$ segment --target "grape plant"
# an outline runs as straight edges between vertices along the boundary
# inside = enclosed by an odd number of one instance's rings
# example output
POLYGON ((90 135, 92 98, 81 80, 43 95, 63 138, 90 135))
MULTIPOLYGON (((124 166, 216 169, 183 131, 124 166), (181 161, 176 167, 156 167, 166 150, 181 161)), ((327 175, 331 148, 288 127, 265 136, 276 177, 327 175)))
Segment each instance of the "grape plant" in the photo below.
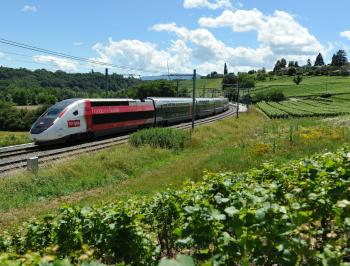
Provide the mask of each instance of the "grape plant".
POLYGON ((170 190, 158 194, 146 200, 136 199, 100 207, 62 207, 57 215, 49 215, 42 219, 34 219, 22 225, 18 231, 0 234, 0 265, 99 265, 103 264, 134 265, 177 265, 178 261, 187 261, 189 265, 271 265, 349 265, 350 261, 350 147, 345 147, 337 151, 314 155, 309 158, 293 161, 281 166, 266 162, 261 168, 240 174, 226 173, 207 173, 201 182, 188 182, 179 190, 170 190))
POLYGON ((312 99, 295 99, 286 101, 278 102, 261 102, 257 104, 257 107, 263 111, 268 117, 273 118, 303 117, 324 116, 334 116, 341 115, 350 114, 350 106, 349 101, 347 101, 336 99, 321 99, 321 97, 317 97, 312 99))

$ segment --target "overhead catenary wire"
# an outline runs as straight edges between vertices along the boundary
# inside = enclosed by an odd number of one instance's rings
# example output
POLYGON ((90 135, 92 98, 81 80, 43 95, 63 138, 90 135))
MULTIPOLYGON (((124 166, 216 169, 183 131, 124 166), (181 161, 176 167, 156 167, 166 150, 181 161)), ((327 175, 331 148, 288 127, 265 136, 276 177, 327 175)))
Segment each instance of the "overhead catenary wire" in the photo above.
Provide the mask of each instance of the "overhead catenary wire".
MULTIPOLYGON (((43 66, 46 65, 50 65, 53 67, 57 67, 57 65, 52 61, 45 61, 39 62, 34 60, 32 61, 23 60, 19 59, 15 59, 11 58, 12 59, 7 59, 8 60, 11 62, 18 62, 30 64, 34 64, 43 66)), ((33 58, 33 55, 17 53, 16 52, 12 52, 5 50, 0 50, 0 54, 1 53, 8 55, 12 55, 30 58, 33 58)), ((119 73, 119 75, 126 76, 140 76, 140 75, 133 73, 119 73)), ((90 66, 83 65, 81 66, 88 69, 89 67, 90 66)), ((0 58, 0 60, 6 60, 6 56, 5 58, 0 58)), ((66 59, 61 59, 64 60, 66 59)))
POLYGON ((30 45, 23 43, 13 41, 2 38, 0 38, 0 43, 16 47, 46 54, 59 57, 83 62, 88 63, 95 65, 100 65, 105 67, 109 67, 127 70, 151 73, 155 73, 159 74, 160 72, 149 71, 145 71, 144 69, 137 68, 128 66, 118 65, 111 63, 96 60, 80 57, 58 52, 51 50, 38 47, 30 45))

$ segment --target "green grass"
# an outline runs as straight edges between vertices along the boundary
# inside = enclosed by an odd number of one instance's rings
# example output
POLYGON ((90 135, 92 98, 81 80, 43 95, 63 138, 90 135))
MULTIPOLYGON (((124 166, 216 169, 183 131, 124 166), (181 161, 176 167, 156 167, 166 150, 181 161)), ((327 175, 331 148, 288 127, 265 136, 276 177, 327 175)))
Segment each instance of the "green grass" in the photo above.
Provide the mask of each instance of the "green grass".
MULTIPOLYGON (((279 77, 278 75, 275 80, 268 80, 263 82, 259 81, 256 82, 256 88, 251 91, 253 95, 258 92, 268 92, 276 90, 280 90, 288 97, 311 96, 325 94, 350 94, 350 77, 326 76, 304 76, 300 85, 296 85, 293 81, 293 77, 285 76, 279 77)), ((218 79, 200 79, 196 80, 197 96, 211 97, 212 93, 208 88, 215 88, 215 91, 221 92, 222 77, 218 79)), ((192 86, 192 80, 187 80, 183 81, 180 81, 180 88, 187 88, 188 93, 191 92, 192 86)))
POLYGON ((28 132, 14 132, 4 131, 0 131, 0 147, 4 147, 14 145, 28 143, 30 142, 28 132))
POLYGON ((75 157, 40 169, 37 175, 24 173, 0 180, 0 223, 6 228, 16 225, 31 216, 37 216, 53 210, 65 203, 81 205, 88 204, 103 204, 117 200, 125 200, 135 197, 147 197, 159 191, 163 191, 168 188, 180 187, 184 181, 189 179, 196 181, 201 179, 204 171, 217 172, 223 171, 242 172, 258 166, 267 160, 279 163, 292 159, 310 155, 317 152, 336 149, 349 141, 349 131, 347 127, 333 125, 320 119, 308 118, 293 120, 270 120, 253 109, 250 113, 241 115, 239 119, 231 118, 198 128, 193 133, 190 143, 180 152, 146 146, 142 148, 135 148, 129 145, 123 145, 108 149, 101 152, 75 157))
MULTIPOLYGON (((216 79, 197 79, 196 82, 196 93, 197 97, 210 97, 220 95, 221 91, 222 78, 218 78, 216 79)), ((181 89, 185 89, 187 90, 187 94, 192 93, 193 80, 183 80, 179 82, 180 91, 181 89)))
POLYGON ((272 81, 258 82, 256 84, 256 88, 252 90, 252 94, 259 92, 266 92, 276 90, 280 90, 288 97, 307 96, 324 94, 328 93, 333 94, 343 94, 350 93, 350 77, 344 77, 310 76, 304 76, 302 81, 300 85, 293 84, 293 77, 282 76, 284 77, 277 77, 277 79, 272 81))
POLYGON ((135 133, 130 137, 129 142, 132 146, 137 147, 142 147, 146 145, 150 145, 151 147, 160 148, 172 149, 176 150, 183 149, 186 143, 190 138, 190 132, 171 128, 151 128, 149 129, 144 129, 139 131, 135 133))
POLYGON ((14 106, 18 109, 32 110, 36 110, 39 109, 43 107, 43 105, 23 105, 19 106, 14 106))

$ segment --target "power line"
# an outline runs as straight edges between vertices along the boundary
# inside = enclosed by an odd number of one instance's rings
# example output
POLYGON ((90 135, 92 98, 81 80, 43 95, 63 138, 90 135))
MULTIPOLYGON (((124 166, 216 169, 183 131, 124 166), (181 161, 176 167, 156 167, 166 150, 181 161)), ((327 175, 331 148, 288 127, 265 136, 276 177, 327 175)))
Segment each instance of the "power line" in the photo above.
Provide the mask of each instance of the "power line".
MULTIPOLYGON (((42 65, 40 66, 47 65, 52 65, 50 66, 55 67, 55 64, 52 62, 39 62, 31 61, 16 59, 12 59, 11 57, 10 61, 8 58, 7 61, 12 62, 17 62, 31 64, 42 65)), ((5 61, 7 59, 1 58, 0 59, 1 60, 5 61)))
MULTIPOLYGON (((63 58, 79 61, 92 64, 95 65, 100 65, 105 67, 109 67, 128 70, 135 71, 145 72, 143 69, 135 68, 127 66, 118 65, 110 63, 85 58, 81 57, 73 56, 68 54, 52 51, 54 50, 45 49, 30 45, 5 39, 1 38, 0 39, 0 43, 29 50, 39 52, 50 55, 57 56, 63 58)), ((161 72, 157 72, 147 71, 146 72, 151 73, 159 73, 161 72)))
MULTIPOLYGON (((34 60, 32 61, 23 60, 10 58, 8 60, 6 57, 2 58, 0 56, 0 60, 6 60, 10 62, 18 62, 30 64, 43 65, 41 66, 47 65, 51 65, 52 67, 53 68, 60 69, 57 64, 53 61, 47 61, 39 62, 34 60)), ((8 54, 13 55, 31 58, 33 58, 33 55, 23 54, 13 52, 2 50, 0 50, 0 53, 4 53, 6 55, 8 54)), ((118 73, 118 75, 129 77, 139 78, 142 76, 134 73, 118 73)), ((89 66, 86 66, 82 65, 82 67, 87 68, 89 68, 89 66)))

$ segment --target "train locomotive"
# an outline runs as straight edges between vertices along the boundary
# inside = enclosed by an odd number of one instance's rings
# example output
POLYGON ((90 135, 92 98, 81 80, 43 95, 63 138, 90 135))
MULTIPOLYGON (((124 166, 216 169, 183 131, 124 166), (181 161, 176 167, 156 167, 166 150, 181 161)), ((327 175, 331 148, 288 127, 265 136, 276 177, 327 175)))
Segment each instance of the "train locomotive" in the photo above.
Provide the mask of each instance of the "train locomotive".
MULTIPOLYGON (((143 127, 174 124, 190 120, 192 117, 192 98, 162 98, 150 97, 142 100, 128 99, 68 99, 57 103, 44 112, 31 127, 30 132, 30 136, 33 141, 38 144, 44 144, 75 139, 90 136, 98 136, 118 133, 137 129, 143 127)), ((228 98, 196 98, 196 103, 195 114, 196 118, 200 118, 220 113, 226 111, 229 106, 228 98)))

